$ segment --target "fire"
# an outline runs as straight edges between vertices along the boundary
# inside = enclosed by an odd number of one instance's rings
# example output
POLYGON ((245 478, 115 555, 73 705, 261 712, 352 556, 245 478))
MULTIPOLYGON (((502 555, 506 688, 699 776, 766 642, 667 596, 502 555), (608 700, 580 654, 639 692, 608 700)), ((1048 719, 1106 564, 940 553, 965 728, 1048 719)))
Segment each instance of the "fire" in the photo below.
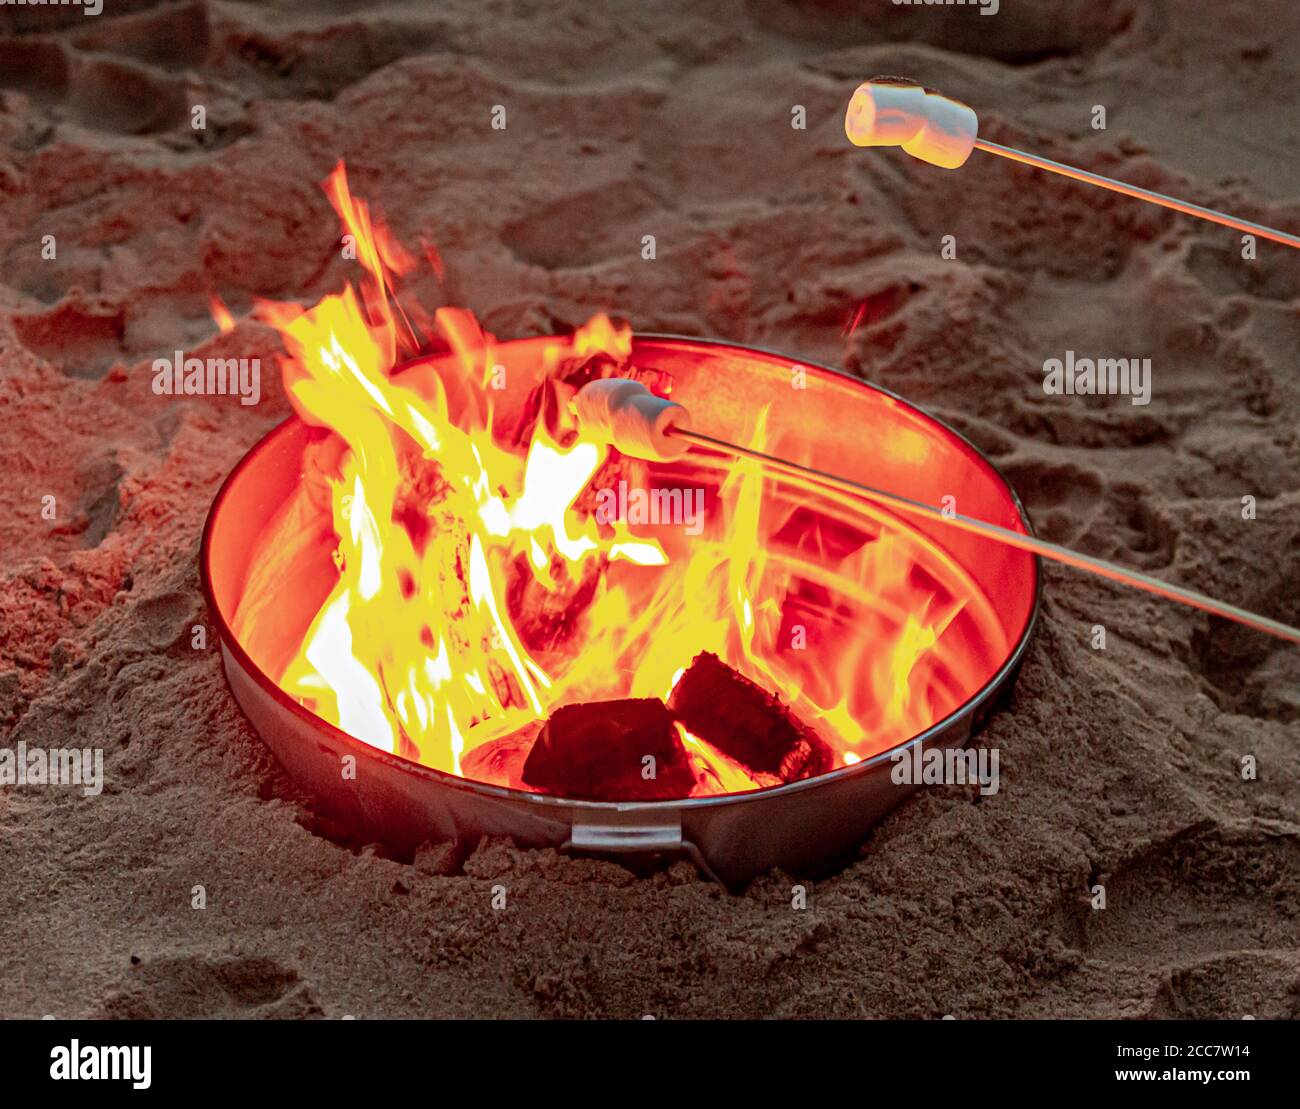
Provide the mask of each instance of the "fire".
MULTIPOLYGON (((540 374, 514 383, 494 356, 494 341, 465 310, 441 308, 431 318, 398 300, 399 286, 416 261, 351 193, 341 164, 325 185, 366 276, 307 310, 296 305, 261 303, 256 313, 281 331, 287 351, 282 371, 287 394, 301 419, 332 432, 342 446, 322 474, 304 476, 304 496, 318 497, 332 519, 337 577, 277 679, 282 688, 321 717, 373 746, 455 774, 481 745, 531 729, 567 701, 667 696, 696 653, 709 650, 766 688, 780 693, 833 744, 837 765, 849 765, 920 730, 964 700, 962 674, 946 683, 925 677, 943 663, 943 632, 964 613, 996 640, 997 622, 970 603, 975 593, 918 582, 914 545, 882 524, 878 537, 829 571, 812 546, 794 558, 772 550, 772 537, 792 511, 770 504, 771 481, 755 462, 732 463, 712 487, 707 525, 695 534, 600 515, 593 507, 596 488, 646 483, 647 465, 580 438, 565 405, 567 372, 629 373, 631 331, 602 314, 545 346, 540 374), (798 642, 786 601, 816 577, 860 609, 864 626, 835 651, 833 673, 817 667, 798 642), (526 427, 503 427, 492 398, 505 389, 536 392, 526 427), (393 375, 396 365, 429 346, 451 352, 439 372, 393 375)), ((701 796, 769 785, 685 730, 701 796)), ((758 448, 767 440, 765 411, 742 433, 758 448)), ((282 537, 267 540, 262 556, 273 560, 293 545, 282 537)))
POLYGON ((232 315, 224 303, 213 294, 210 298, 210 307, 213 318, 222 334, 227 334, 234 330, 235 322, 232 315))

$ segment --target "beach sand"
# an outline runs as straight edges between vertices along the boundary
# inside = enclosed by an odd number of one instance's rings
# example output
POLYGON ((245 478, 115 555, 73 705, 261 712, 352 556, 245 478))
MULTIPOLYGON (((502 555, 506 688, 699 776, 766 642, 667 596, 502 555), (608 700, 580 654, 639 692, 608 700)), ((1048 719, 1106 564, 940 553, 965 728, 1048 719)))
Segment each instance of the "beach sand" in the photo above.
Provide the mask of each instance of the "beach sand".
POLYGON ((601 309, 622 313, 636 329, 723 337, 846 368, 925 407, 966 433, 1012 481, 1044 537, 1300 623, 1300 254, 1262 241, 1249 261, 1236 233, 979 154, 956 173, 845 142, 842 111, 855 85, 875 73, 906 74, 975 105, 984 136, 1291 230, 1300 228, 1296 134, 1300 9, 1289 0, 1226 3, 1003 0, 997 14, 838 0, 700 3, 125 3, 104 10, 0 8, 0 551, 0 724, 6 746, 103 748, 104 790, 0 789, 0 1016, 214 1017, 1295 1017, 1300 1011, 1300 650, 1245 629, 1048 565, 1040 624, 1014 694, 977 741, 1001 751, 1001 790, 928 789, 890 814, 847 867, 809 883, 807 909, 791 908, 792 877, 772 873, 733 896, 683 862, 642 878, 615 864, 484 841, 467 858, 442 847, 397 860, 318 816, 246 723, 227 688, 197 580, 198 537, 216 487, 251 444, 290 412, 272 366, 279 338, 246 316, 255 296, 312 303, 356 277, 320 183, 339 159, 403 242, 434 241, 447 265, 446 302, 471 307, 500 338, 567 330, 601 309), (262 401, 154 395, 151 364, 176 352, 263 358, 262 401), (1065 353, 1152 359, 1152 398, 1045 396, 1041 365, 1065 353), (225 336, 211 322, 214 292, 239 321, 225 336))

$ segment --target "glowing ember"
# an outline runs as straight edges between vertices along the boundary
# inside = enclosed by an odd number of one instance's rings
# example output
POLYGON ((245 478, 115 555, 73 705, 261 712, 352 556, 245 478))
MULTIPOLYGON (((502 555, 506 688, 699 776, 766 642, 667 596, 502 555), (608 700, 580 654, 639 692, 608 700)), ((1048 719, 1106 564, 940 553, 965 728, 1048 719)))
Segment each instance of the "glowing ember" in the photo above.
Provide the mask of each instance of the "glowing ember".
POLYGON ((213 295, 210 299, 210 305, 213 318, 222 334, 226 334, 232 331, 235 325, 232 315, 222 301, 213 295))
MULTIPOLYGON (((914 734, 957 707, 988 675, 981 660, 943 649, 942 636, 955 619, 971 620, 993 656, 1006 645, 987 600, 951 561, 870 508, 840 506, 872 534, 841 559, 827 555, 826 538, 846 525, 809 510, 746 461, 725 469, 651 466, 579 438, 566 404, 581 383, 594 376, 637 375, 662 395, 671 384, 630 361, 632 333, 603 315, 546 346, 540 373, 517 385, 493 357, 493 341, 464 310, 442 308, 430 319, 398 299, 399 283, 415 262, 350 193, 340 165, 326 186, 366 272, 362 287, 327 297, 313 308, 263 303, 256 312, 284 335, 286 389, 300 418, 329 432, 303 478, 296 507, 262 538, 255 565, 290 559, 302 548, 303 520, 325 508, 333 522, 337 576, 298 645, 274 672, 281 687, 322 718, 375 747, 457 774, 469 754, 496 742, 493 757, 472 760, 476 776, 520 788, 516 758, 554 709, 574 702, 668 697, 696 655, 708 651, 764 689, 776 693, 831 746, 835 766, 849 765, 914 734), (453 354, 442 373, 389 375, 410 353, 439 345, 453 354), (524 421, 497 419, 493 399, 512 389, 531 390, 524 421), (671 516, 697 501, 704 509, 690 527, 671 516), (817 626, 835 643, 809 644, 817 626)), ((736 792, 773 784, 677 724, 691 762, 696 795, 736 792)), ((249 591, 235 619, 235 633, 246 642, 267 606, 249 591)), ((765 443, 765 412, 750 427, 729 429, 756 447, 765 443)))

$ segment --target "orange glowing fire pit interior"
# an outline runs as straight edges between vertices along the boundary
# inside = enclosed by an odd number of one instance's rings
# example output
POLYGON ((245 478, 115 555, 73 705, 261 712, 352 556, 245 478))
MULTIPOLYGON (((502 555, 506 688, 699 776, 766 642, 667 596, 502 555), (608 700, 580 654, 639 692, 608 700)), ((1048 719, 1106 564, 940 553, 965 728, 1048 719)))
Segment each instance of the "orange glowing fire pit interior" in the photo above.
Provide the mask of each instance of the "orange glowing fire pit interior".
MULTIPOLYGON (((741 794, 858 763, 924 731, 966 703, 1002 666, 1029 614, 1023 594, 1008 617, 988 588, 1029 561, 1014 552, 989 553, 998 569, 980 581, 936 539, 872 504, 768 475, 757 462, 690 454, 671 462, 644 462, 584 438, 568 405, 579 386, 599 376, 633 376, 661 396, 672 396, 673 374, 637 356, 631 331, 600 313, 569 336, 528 341, 528 367, 459 308, 424 315, 399 295, 399 281, 417 263, 350 193, 340 165, 327 190, 356 248, 365 279, 312 307, 263 303, 256 313, 283 333, 284 382, 298 419, 294 479, 255 537, 229 607, 231 632, 256 667, 302 708, 373 748, 445 773, 512 789, 615 800, 741 794), (621 733, 631 761, 603 786, 542 773, 564 745, 582 743, 594 720, 603 758, 621 733), (752 755, 755 743, 769 734, 802 757, 752 755), (740 746, 725 739, 727 713, 734 710, 740 746)), ((903 467, 951 466, 901 415, 893 429, 876 428, 867 448, 903 467)), ((746 412, 731 434, 758 449, 783 436, 770 402, 746 412)))

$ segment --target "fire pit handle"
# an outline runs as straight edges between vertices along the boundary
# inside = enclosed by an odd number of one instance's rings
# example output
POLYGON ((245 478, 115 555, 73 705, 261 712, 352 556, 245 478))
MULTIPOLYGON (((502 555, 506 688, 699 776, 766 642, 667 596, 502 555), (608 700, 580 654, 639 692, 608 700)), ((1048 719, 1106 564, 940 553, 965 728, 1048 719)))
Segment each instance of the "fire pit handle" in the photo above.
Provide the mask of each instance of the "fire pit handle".
POLYGON ((721 882, 696 844, 683 838, 679 814, 673 813, 667 819, 639 811, 603 815, 599 822, 574 819, 569 837, 560 847, 567 852, 586 852, 640 855, 675 854, 689 858, 705 876, 721 882))

